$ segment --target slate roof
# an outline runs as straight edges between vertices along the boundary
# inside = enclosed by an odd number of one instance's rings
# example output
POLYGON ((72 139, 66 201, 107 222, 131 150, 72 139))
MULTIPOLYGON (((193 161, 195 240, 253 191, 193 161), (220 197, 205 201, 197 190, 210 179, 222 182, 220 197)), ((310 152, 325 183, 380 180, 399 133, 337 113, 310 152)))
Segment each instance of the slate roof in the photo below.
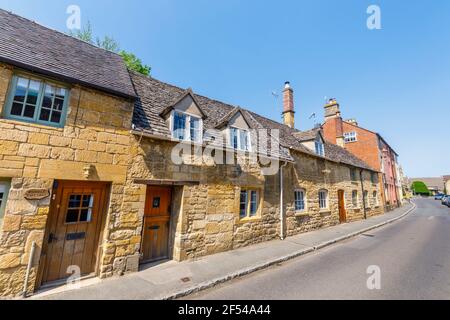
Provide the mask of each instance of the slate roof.
POLYGON ((134 98, 135 94, 126 66, 120 56, 116 54, 97 47, 62 33, 45 27, 34 22, 4 10, 0 9, 0 61, 22 68, 73 83, 78 83, 108 92, 120 96, 134 98))
MULTIPOLYGON (((195 99, 206 116, 203 122, 204 129, 215 129, 217 126, 233 117, 237 112, 241 112, 249 124, 252 129, 268 129, 270 135, 272 130, 279 130, 279 142, 282 147, 281 156, 285 159, 292 159, 288 150, 291 149, 317 157, 321 157, 315 153, 303 145, 302 141, 313 136, 315 138, 320 128, 315 129, 303 132, 257 114, 248 110, 202 96, 193 93, 195 99)), ((168 138, 171 136, 168 126, 160 114, 186 93, 186 90, 160 81, 150 77, 146 77, 134 72, 130 71, 131 76, 138 98, 135 108, 133 120, 136 130, 152 135, 168 138)), ((322 157, 331 161, 338 162, 357 167, 375 171, 363 161, 352 154, 343 148, 326 142, 325 145, 325 157, 322 157)))

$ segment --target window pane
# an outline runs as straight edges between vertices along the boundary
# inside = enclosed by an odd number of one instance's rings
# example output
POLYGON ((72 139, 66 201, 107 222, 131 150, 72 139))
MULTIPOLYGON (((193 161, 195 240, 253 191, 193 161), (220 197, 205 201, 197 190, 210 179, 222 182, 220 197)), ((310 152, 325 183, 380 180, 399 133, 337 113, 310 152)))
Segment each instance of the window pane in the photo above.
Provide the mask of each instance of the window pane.
POLYGON ((23 115, 23 117, 32 118, 34 118, 35 108, 35 106, 33 105, 26 105, 25 108, 23 115))
POLYGON ((23 78, 19 78, 18 81, 16 88, 14 99, 14 101, 23 102, 24 102, 27 88, 28 86, 28 80, 23 78))
POLYGON ((296 191, 295 194, 295 210, 297 211, 301 211, 305 209, 304 196, 304 192, 302 191, 296 191))
POLYGON ((327 208, 327 192, 325 191, 320 191, 319 194, 319 201, 320 209, 324 209, 327 208))
POLYGON ((55 98, 53 108, 55 110, 61 111, 63 108, 64 102, 65 101, 58 98, 55 98))
POLYGON ((240 196, 240 217, 242 218, 247 216, 247 191, 241 191, 240 196))
POLYGON ((50 121, 54 123, 60 123, 61 119, 61 112, 55 111, 53 111, 52 114, 51 119, 50 121))
POLYGON ((245 130, 239 130, 240 136, 240 140, 241 144, 240 149, 245 151, 249 151, 249 132, 245 130))
POLYGON ((69 209, 67 212, 66 219, 66 223, 73 223, 78 222, 78 218, 79 210, 77 209, 69 209))
POLYGON ((231 145, 234 149, 238 149, 238 129, 235 128, 231 128, 230 131, 230 139, 231 145))
POLYGON ((80 195, 71 195, 69 199, 69 208, 79 208, 81 205, 81 200, 82 196, 80 195))
POLYGON ((22 115, 23 105, 19 103, 16 103, 14 102, 11 109, 11 115, 20 116, 22 115))
POLYGON ((89 222, 91 221, 92 213, 92 209, 82 209, 80 212, 80 217, 79 222, 89 222))
POLYGON ((44 121, 48 121, 50 117, 50 110, 48 109, 42 108, 41 111, 39 119, 40 120, 44 121))
POLYGON ((200 119, 192 117, 190 119, 190 131, 191 141, 198 142, 202 141, 201 140, 200 120, 200 119))
POLYGON ((253 216, 255 216, 257 213, 258 204, 257 203, 257 192, 255 191, 251 191, 250 211, 250 215, 253 216))
POLYGON ((185 136, 186 122, 186 116, 183 114, 178 113, 174 113, 174 120, 173 137, 177 139, 184 140, 185 136))

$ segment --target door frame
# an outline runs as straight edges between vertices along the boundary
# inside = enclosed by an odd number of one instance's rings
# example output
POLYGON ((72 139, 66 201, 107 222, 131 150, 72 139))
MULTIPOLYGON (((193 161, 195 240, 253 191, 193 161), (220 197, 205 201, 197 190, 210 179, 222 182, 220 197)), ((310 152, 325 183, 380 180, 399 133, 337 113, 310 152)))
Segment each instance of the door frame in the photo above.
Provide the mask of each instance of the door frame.
POLYGON ((140 253, 141 256, 140 263, 142 265, 153 263, 160 261, 168 260, 172 259, 173 252, 171 252, 171 239, 173 223, 173 205, 174 189, 173 185, 156 184, 154 185, 146 185, 146 195, 144 207, 145 207, 143 216, 141 236, 140 253), (145 239, 144 235, 145 231, 145 226, 146 214, 148 197, 147 196, 149 192, 152 188, 155 189, 165 189, 170 190, 169 209, 169 220, 167 242, 168 253, 166 257, 158 259, 148 260, 144 260, 144 251, 143 253, 145 239))
POLYGON ((55 180, 52 187, 50 204, 41 252, 39 259, 35 288, 38 289, 44 285, 55 283, 56 286, 61 280, 43 283, 43 278, 47 265, 48 257, 49 237, 51 232, 52 220, 57 218, 53 215, 57 214, 57 206, 61 201, 62 193, 60 188, 64 185, 70 186, 71 184, 91 186, 100 186, 104 188, 104 195, 100 203, 101 208, 99 212, 100 215, 96 233, 97 233, 95 242, 96 242, 97 249, 92 251, 96 256, 96 260, 94 264, 94 272, 91 274, 98 277, 100 272, 100 265, 103 252, 102 244, 104 239, 106 222, 109 213, 111 190, 111 182, 92 181, 60 180, 55 180))
POLYGON ((339 220, 340 224, 348 223, 347 222, 347 212, 345 204, 345 190, 338 190, 338 204, 339 220))

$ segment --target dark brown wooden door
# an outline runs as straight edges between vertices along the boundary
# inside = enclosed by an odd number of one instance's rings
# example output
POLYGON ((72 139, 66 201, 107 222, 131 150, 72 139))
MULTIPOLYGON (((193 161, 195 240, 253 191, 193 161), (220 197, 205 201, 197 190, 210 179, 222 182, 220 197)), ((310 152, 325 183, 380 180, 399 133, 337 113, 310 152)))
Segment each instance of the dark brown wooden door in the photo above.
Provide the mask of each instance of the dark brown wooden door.
POLYGON ((346 213, 345 202, 344 196, 345 194, 343 190, 339 190, 338 193, 338 197, 339 215, 340 223, 346 223, 347 221, 346 213))
POLYGON ((163 187, 149 187, 147 189, 144 222, 142 253, 142 258, 143 262, 149 262, 169 258, 169 234, 170 220, 171 188, 163 187))
POLYGON ((102 218, 106 213, 106 204, 108 185, 104 183, 74 182, 58 181, 57 187, 51 208, 44 252, 45 262, 42 278, 43 283, 67 278, 72 275, 73 271, 79 268, 82 276, 95 272, 97 259, 99 238, 102 218), (71 273, 67 273, 69 267, 71 273))

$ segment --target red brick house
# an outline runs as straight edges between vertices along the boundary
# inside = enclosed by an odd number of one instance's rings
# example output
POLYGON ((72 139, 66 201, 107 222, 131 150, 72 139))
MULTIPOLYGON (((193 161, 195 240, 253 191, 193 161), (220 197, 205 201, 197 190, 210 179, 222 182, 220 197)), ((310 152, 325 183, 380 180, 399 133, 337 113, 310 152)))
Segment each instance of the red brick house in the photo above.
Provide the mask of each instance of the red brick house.
POLYGON ((401 205, 400 197, 396 183, 397 179, 396 172, 396 165, 398 161, 398 155, 390 146, 381 135, 368 129, 359 126, 356 120, 343 120, 341 116, 340 107, 335 99, 330 99, 325 106, 325 119, 323 127, 324 138, 329 142, 341 146, 362 160, 375 169, 381 172, 378 177, 380 184, 381 192, 386 210, 390 210, 401 205))

